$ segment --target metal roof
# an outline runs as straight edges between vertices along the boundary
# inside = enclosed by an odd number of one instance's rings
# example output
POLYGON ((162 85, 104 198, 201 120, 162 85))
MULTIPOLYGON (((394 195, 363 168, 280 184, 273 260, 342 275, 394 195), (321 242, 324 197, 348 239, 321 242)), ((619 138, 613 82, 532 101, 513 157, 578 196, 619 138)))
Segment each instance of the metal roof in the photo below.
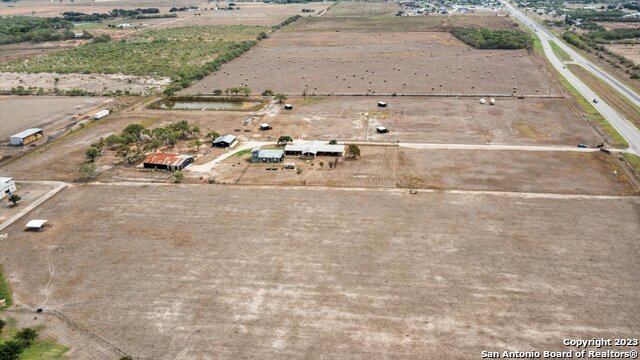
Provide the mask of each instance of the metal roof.
POLYGON ((33 229, 38 229, 43 227, 47 222, 47 220, 31 220, 26 224, 26 228, 33 229))
POLYGON ((319 141, 314 141, 306 143, 298 144, 289 144, 285 146, 285 151, 300 152, 303 154, 317 154, 318 152, 325 153, 343 153, 345 146, 343 145, 335 145, 323 143, 319 141))
POLYGON ((29 136, 43 131, 42 129, 38 128, 29 128, 31 129, 27 129, 21 132, 11 136, 11 138, 25 138, 29 136))
POLYGON ((225 134, 227 135, 223 135, 216 138, 213 142, 215 145, 215 143, 224 142, 231 144, 232 143, 236 140, 236 136, 229 134, 225 134))
POLYGON ((261 149, 257 150, 257 156, 258 158, 279 159, 283 157, 284 155, 284 151, 282 150, 264 150, 261 149))
POLYGON ((174 166, 178 166, 182 164, 186 160, 193 157, 189 155, 183 155, 171 153, 156 153, 148 156, 142 163, 149 164, 159 165, 174 166))
POLYGON ((13 178, 9 177, 0 177, 0 184, 9 183, 7 182, 13 181, 13 178))

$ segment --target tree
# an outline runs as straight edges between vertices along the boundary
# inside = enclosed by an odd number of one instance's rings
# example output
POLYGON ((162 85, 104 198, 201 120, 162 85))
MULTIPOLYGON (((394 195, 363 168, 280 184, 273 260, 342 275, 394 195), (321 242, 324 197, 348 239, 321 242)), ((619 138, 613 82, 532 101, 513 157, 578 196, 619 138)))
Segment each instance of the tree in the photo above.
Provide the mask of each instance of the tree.
POLYGON ((277 142, 279 143, 277 144, 285 144, 293 141, 293 140, 290 136, 286 136, 280 136, 277 142))
POLYGON ((358 145, 354 144, 349 144, 346 150, 346 153, 350 155, 351 157, 356 158, 361 155, 358 145))
POLYGON ((334 140, 329 141, 330 146, 331 145, 335 145, 337 144, 337 140, 333 139, 334 140))
POLYGON ((121 357, 120 360, 132 360, 134 359, 130 356, 123 356, 125 357, 121 357))
POLYGON ((223 91, 219 89, 217 89, 213 91, 213 95, 218 96, 222 95, 223 93, 223 91))
POLYGON ((184 179, 184 174, 180 171, 176 171, 174 174, 174 182, 177 183, 181 183, 184 179))
POLYGON ((206 138, 209 138, 213 140, 220 136, 218 132, 214 131, 211 131, 206 134, 206 138))
POLYGON ((6 341, 5 343, 0 345, 0 359, 5 360, 18 360, 20 354, 23 350, 23 346, 20 342, 16 341, 6 341))
POLYGON ((14 193, 8 197, 9 202, 10 201, 15 206, 22 198, 18 195, 14 193))
POLYGON ((274 98, 280 103, 281 103, 288 98, 287 97, 286 95, 282 93, 278 93, 277 95, 276 93, 274 98))
POLYGON ((193 144, 196 148, 196 151, 199 151, 199 147, 203 144, 201 140, 199 139, 195 139, 197 140, 194 140, 193 144))
POLYGON ((274 94, 273 90, 269 89, 267 89, 262 92, 262 96, 273 96, 274 94))
POLYGON ((321 161, 319 163, 320 168, 322 169, 324 167, 324 163, 325 162, 321 161))
POLYGON ((86 163, 81 165, 79 170, 85 179, 92 179, 96 178, 99 174, 96 167, 95 163, 86 163))
POLYGON ((36 330, 28 327, 24 328, 17 332, 14 338, 17 340, 23 341, 27 343, 30 343, 37 338, 38 334, 36 330))
POLYGON ((4 320, 0 319, 0 334, 1 334, 3 329, 6 324, 6 322, 4 320))
POLYGON ((100 150, 94 147, 89 147, 85 152, 85 156, 92 162, 94 162, 96 158, 100 156, 100 150))

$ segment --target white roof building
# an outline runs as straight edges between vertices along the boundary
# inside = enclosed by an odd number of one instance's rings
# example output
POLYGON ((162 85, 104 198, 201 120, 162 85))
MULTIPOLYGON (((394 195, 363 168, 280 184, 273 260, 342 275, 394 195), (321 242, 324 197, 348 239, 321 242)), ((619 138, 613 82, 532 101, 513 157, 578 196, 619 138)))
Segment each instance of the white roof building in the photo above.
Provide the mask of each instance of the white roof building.
POLYGON ((345 145, 336 145, 328 144, 318 141, 313 141, 313 142, 289 144, 285 146, 285 153, 288 155, 310 155, 315 156, 319 155, 324 156, 343 156, 345 149, 345 145))

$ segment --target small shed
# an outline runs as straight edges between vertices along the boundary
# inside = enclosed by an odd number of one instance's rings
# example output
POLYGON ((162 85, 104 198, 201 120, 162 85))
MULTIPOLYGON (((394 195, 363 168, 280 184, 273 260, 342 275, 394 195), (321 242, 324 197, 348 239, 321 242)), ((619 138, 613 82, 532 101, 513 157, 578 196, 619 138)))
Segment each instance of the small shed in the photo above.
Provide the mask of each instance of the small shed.
POLYGON ((295 169, 296 167, 295 163, 291 162, 285 162, 283 168, 286 169, 295 169))
POLYGON ((382 108, 387 107, 387 103, 382 101, 379 101, 377 105, 382 108))
POLYGON ((14 135, 10 136, 10 144, 16 146, 22 146, 27 145, 38 140, 44 136, 43 130, 39 128, 30 128, 14 135))
POLYGON ((291 104, 285 104, 284 107, 286 110, 291 110, 293 109, 293 105, 291 104))
POLYGON ((267 123, 264 123, 260 124, 260 130, 264 130, 263 131, 272 129, 271 125, 267 123))
POLYGON ((11 177, 0 177, 0 199, 15 192, 17 189, 15 182, 11 177))
POLYGON ((379 126, 375 128, 378 133, 384 134, 382 133, 387 133, 389 132, 388 128, 387 128, 383 126, 379 126))
POLYGON ((213 140, 212 145, 215 147, 231 147, 237 140, 236 136, 229 134, 224 135, 220 136, 213 140))
POLYGON ((283 150, 264 150, 259 147, 257 147, 252 150, 251 162, 256 163, 268 163, 283 162, 285 154, 283 150))
POLYGON ((46 225, 47 221, 48 220, 30 220, 26 225, 25 229, 28 231, 40 231, 46 225))
POLYGON ((101 111, 100 111, 94 115, 94 119, 97 120, 108 115, 109 115, 110 111, 106 109, 101 111))
POLYGON ((193 156, 187 155, 183 155, 171 153, 156 153, 148 156, 143 162, 143 167, 147 169, 165 170, 172 171, 178 171, 183 169, 192 163, 194 160, 193 156))

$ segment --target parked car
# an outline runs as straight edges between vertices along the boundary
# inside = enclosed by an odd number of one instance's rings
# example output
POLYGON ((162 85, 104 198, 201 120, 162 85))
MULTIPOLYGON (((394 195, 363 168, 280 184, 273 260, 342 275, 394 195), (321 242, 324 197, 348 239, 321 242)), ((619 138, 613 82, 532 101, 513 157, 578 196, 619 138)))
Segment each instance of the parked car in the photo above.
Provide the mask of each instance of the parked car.
POLYGON ((598 103, 598 100, 597 99, 593 99, 593 103, 598 103))
POLYGON ((589 147, 585 144, 578 144, 578 148, 586 148, 589 147))

